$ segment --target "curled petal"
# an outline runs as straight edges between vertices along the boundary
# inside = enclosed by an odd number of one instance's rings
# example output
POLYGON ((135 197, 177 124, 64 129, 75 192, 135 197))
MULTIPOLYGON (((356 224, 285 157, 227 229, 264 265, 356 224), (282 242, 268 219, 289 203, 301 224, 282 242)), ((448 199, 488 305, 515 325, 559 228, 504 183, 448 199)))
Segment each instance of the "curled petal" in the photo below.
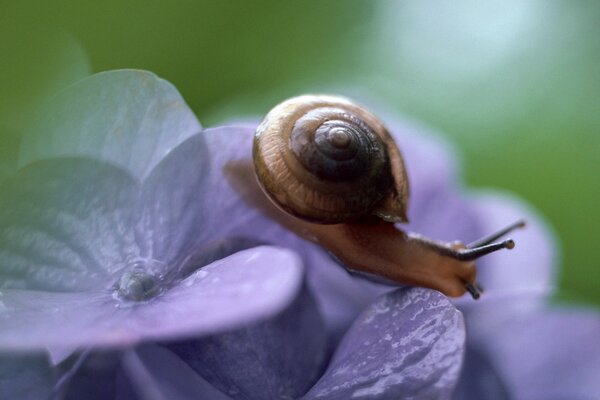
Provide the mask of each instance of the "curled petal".
POLYGON ((326 372, 305 397, 307 399, 347 399, 351 398, 366 399, 429 398, 445 399, 450 397, 461 367, 465 335, 462 316, 446 298, 438 292, 429 289, 414 288, 410 289, 399 289, 378 299, 355 322, 341 342, 326 372))

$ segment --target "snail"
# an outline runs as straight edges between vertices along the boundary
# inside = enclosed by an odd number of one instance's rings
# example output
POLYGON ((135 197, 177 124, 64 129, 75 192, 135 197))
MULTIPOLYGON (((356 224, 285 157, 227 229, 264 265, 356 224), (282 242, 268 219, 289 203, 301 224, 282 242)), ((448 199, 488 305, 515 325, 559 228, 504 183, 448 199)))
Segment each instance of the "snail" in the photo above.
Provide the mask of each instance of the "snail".
POLYGON ((452 297, 458 297, 468 291, 476 300, 483 289, 476 281, 475 259, 503 248, 510 249, 516 244, 510 239, 496 242, 500 237, 525 224, 519 221, 489 236, 469 245, 458 242, 447 243, 429 239, 417 234, 405 232, 395 224, 408 222, 407 214, 409 191, 409 184, 403 158, 390 133, 375 115, 348 99, 336 96, 304 95, 289 99, 275 106, 265 117, 256 130, 253 143, 253 155, 255 174, 264 193, 279 209, 293 217, 295 230, 303 236, 323 246, 350 270, 373 274, 400 283, 426 287, 438 290, 452 297))

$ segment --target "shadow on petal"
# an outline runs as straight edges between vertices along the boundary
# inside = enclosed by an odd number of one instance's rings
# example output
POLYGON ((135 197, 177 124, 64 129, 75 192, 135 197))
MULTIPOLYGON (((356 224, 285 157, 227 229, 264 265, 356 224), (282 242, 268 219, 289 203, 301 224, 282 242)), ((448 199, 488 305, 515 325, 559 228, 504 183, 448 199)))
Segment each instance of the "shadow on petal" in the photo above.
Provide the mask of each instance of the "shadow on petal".
POLYGON ((117 393, 116 400, 157 400, 161 399, 176 400, 228 400, 229 397, 220 392, 201 377, 179 358, 167 349, 154 345, 144 345, 137 348, 126 351, 122 359, 121 374, 117 380, 117 393))
POLYGON ((177 354, 214 386, 234 399, 258 400, 263 399, 297 398, 308 390, 321 373, 326 354, 326 336, 323 323, 311 293, 304 287, 292 304, 275 318, 234 331, 202 339, 166 343, 167 347, 177 354))
POLYGON ((0 353, 0 398, 5 399, 33 400, 46 399, 51 398, 57 377, 56 371, 52 368, 46 355, 38 353, 18 353, 0 353))

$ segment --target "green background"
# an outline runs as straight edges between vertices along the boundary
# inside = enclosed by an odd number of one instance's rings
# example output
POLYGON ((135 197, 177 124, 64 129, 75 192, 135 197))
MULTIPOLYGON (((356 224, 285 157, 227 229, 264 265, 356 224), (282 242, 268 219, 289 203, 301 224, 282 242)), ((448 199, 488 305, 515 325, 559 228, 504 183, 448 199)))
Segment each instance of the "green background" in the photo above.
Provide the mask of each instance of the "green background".
POLYGON ((420 120, 446 134, 463 154, 465 179, 471 187, 502 187, 523 196, 546 216, 561 239, 562 253, 559 299, 600 304, 600 262, 595 241, 600 239, 600 161, 600 1, 578 1, 377 1, 234 2, 230 1, 109 1, 97 2, 0 2, 0 176, 10 172, 20 134, 32 110, 47 94, 93 72, 119 68, 147 68, 175 85, 206 127, 235 116, 260 115, 277 102, 292 95, 312 91, 340 92, 369 98, 393 111, 420 120))

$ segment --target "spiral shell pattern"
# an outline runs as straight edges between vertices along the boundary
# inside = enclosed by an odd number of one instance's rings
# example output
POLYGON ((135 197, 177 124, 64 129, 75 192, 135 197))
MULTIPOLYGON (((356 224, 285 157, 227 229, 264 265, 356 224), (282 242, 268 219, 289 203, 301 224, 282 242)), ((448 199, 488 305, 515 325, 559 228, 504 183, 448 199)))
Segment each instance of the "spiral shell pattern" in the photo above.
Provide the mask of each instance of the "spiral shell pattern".
POLYGON ((388 221, 406 221, 408 184, 402 158, 389 133, 376 117, 361 107, 341 97, 305 95, 287 100, 270 111, 256 130, 253 149, 256 174, 264 191, 280 208, 297 217, 313 222, 331 224, 357 220, 368 215, 376 215, 388 221))

